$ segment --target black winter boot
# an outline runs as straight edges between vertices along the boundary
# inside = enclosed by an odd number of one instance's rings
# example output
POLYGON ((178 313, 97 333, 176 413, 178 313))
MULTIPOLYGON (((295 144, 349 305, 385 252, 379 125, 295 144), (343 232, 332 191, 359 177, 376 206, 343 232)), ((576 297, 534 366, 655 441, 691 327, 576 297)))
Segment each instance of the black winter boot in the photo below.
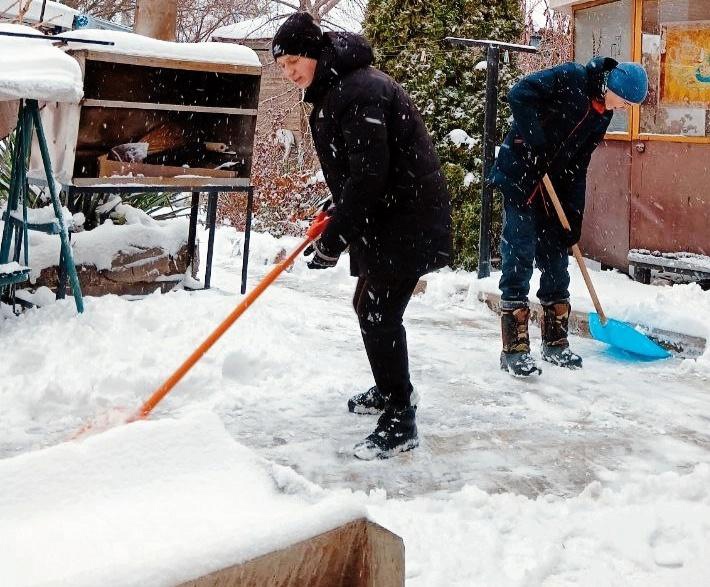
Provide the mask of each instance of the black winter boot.
POLYGON ((415 418, 416 411, 414 407, 397 408, 389 406, 382 414, 373 433, 368 436, 365 440, 355 445, 353 451, 356 458, 363 460, 384 459, 392 457, 398 453, 407 451, 417 447, 419 443, 415 418))
MULTIPOLYGON (((365 392, 355 395, 348 400, 348 408, 351 413, 362 414, 369 414, 373 415, 380 414, 384 411, 389 401, 389 396, 383 395, 375 385, 365 392)), ((419 397, 416 391, 412 391, 410 397, 410 404, 416 409, 419 397)))
POLYGON ((582 358, 569 349, 568 334, 568 323, 571 307, 568 301, 563 301, 543 306, 543 316, 541 324, 542 334, 542 359, 556 365, 573 369, 582 368, 582 358))
POLYGON ((364 414, 379 414, 383 412, 387 404, 389 397, 380 393, 376 385, 365 392, 355 395, 348 400, 348 408, 351 413, 364 414))
POLYGON ((500 368, 518 377, 526 377, 542 373, 530 353, 528 325, 530 313, 529 307, 525 306, 510 310, 502 310, 501 321, 503 348, 500 358, 500 368))

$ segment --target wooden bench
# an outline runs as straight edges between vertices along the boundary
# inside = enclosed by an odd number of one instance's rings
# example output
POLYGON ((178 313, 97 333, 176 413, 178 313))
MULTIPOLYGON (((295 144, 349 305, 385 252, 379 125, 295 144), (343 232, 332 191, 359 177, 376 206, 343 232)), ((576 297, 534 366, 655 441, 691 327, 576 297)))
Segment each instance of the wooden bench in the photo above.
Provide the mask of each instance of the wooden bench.
POLYGON ((628 254, 629 265, 634 268, 634 279, 639 282, 650 285, 652 272, 680 274, 700 283, 704 289, 710 288, 710 257, 692 253, 683 252, 669 253, 653 252, 642 249, 631 249, 628 254))

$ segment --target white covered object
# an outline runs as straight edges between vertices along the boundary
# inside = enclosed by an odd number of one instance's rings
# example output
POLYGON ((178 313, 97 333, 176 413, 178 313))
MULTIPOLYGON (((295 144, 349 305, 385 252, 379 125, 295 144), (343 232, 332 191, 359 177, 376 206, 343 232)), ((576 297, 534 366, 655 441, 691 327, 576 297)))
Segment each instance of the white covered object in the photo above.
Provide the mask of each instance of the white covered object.
POLYGON ((66 31, 72 28, 75 16, 80 15, 79 11, 60 3, 49 0, 43 3, 42 0, 24 0, 20 2, 17 0, 0 0, 0 16, 11 21, 19 19, 19 7, 26 11, 23 16, 23 22, 34 24, 41 24, 46 27, 60 27, 66 31))
MULTIPOLYGON (((70 47, 73 50, 80 49, 117 54, 211 63, 243 65, 261 67, 258 57, 254 51, 247 47, 230 43, 180 43, 158 40, 137 34, 119 31, 101 31, 100 40, 115 42, 113 46, 72 43, 70 47)), ((63 33, 59 36, 83 39, 97 39, 97 31, 87 29, 63 33)))
MULTIPOLYGON (((45 102, 59 102, 78 103, 83 95, 83 84, 81 71, 78 63, 55 46, 48 40, 40 40, 0 36, 0 101, 9 101, 21 98, 34 99, 45 102)), ((31 27, 10 24, 0 24, 0 31, 30 34, 43 36, 31 27)))

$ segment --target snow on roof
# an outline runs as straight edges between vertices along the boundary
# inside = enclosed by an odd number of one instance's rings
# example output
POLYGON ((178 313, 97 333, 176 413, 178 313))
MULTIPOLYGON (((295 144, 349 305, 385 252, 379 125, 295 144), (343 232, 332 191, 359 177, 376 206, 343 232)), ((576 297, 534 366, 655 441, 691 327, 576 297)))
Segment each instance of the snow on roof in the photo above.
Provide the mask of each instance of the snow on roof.
MULTIPOLYGON (((83 86, 81 70, 76 60, 67 55, 48 40, 38 40, 0 36, 0 100, 5 101, 23 98, 45 101, 78 103, 83 95, 83 86)), ((31 34, 42 38, 42 34, 28 26, 8 24, 0 24, 0 31, 31 34)))
MULTIPOLYGON (((48 0, 45 6, 42 22, 45 25, 57 26, 69 30, 73 28, 74 17, 80 13, 79 11, 54 1, 48 0)), ((20 4, 26 7, 27 1, 20 2, 19 0, 0 0, 0 20, 16 21, 20 4)), ((42 11, 42 0, 31 0, 29 8, 23 17, 23 22, 27 24, 39 24, 42 11)))
POLYGON ((97 45, 74 43, 70 44, 70 49, 87 49, 93 52, 107 52, 118 54, 212 63, 243 65, 261 67, 257 54, 250 48, 232 43, 180 43, 164 41, 128 32, 103 30, 99 32, 89 29, 83 29, 60 34, 63 36, 84 39, 97 39, 114 42, 114 46, 97 45))
POLYGON ((365 516, 364 508, 349 497, 312 498, 282 492, 283 485, 294 482, 295 473, 266 461, 232 439, 216 415, 200 413, 181 420, 143 421, 117 427, 102 434, 0 461, 0 544, 0 584, 9 586, 50 585, 92 586, 175 585, 291 545, 365 516))
MULTIPOLYGON (((211 35, 211 39, 269 39, 273 37, 284 20, 293 13, 292 9, 285 7, 279 3, 272 3, 269 14, 218 28, 211 35)), ((322 20, 321 25, 324 30, 335 31, 346 31, 358 33, 362 32, 363 9, 360 3, 346 0, 337 4, 322 20)))

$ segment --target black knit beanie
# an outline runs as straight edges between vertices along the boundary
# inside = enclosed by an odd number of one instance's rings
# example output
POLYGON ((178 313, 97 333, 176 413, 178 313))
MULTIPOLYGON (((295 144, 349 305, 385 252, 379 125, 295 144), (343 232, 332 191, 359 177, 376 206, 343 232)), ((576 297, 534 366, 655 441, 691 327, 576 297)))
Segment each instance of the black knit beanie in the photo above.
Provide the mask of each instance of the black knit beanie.
POLYGON ((296 12, 289 17, 279 28, 272 41, 272 53, 275 59, 284 55, 304 56, 309 58, 318 59, 321 53, 323 45, 323 33, 310 14, 305 12, 296 12))

